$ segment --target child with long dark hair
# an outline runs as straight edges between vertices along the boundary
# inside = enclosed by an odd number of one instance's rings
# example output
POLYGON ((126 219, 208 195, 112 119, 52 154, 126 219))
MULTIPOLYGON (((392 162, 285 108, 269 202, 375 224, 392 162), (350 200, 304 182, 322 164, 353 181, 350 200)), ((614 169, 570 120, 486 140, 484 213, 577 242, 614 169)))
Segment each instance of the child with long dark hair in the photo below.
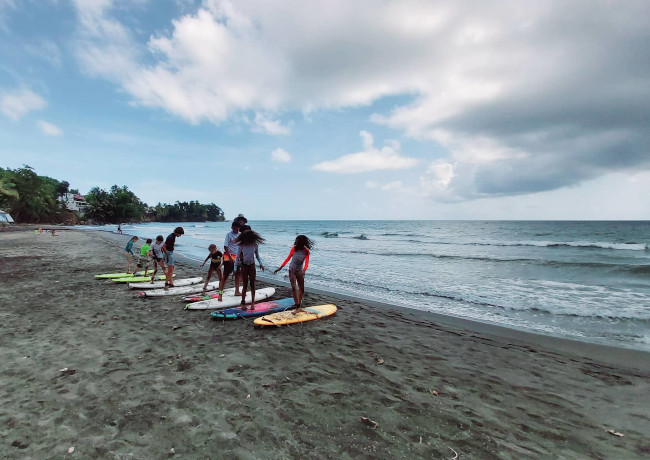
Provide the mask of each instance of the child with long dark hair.
POLYGON ((304 276, 309 264, 309 260, 310 250, 314 247, 314 243, 306 235, 298 235, 295 240, 294 245, 291 249, 288 256, 279 268, 273 272, 277 274, 291 259, 289 267, 289 277, 291 285, 294 302, 298 308, 292 312, 295 314, 302 310, 301 305, 302 299, 304 295, 304 276))
POLYGON ((236 262, 241 270, 242 276, 242 292, 241 309, 246 310, 245 301, 249 279, 250 280, 251 292, 251 310, 255 310, 255 287, 256 275, 255 258, 257 257, 261 270, 264 271, 264 266, 262 261, 259 256, 258 246, 264 243, 265 239, 249 228, 245 230, 237 237, 236 241, 239 245, 239 253, 237 257, 236 262))

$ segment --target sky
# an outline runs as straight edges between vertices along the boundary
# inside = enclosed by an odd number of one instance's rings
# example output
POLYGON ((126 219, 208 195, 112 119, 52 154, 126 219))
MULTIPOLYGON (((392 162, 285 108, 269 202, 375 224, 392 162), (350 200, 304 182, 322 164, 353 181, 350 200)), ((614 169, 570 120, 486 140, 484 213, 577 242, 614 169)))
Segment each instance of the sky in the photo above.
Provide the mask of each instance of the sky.
POLYGON ((39 174, 67 181, 84 194, 94 187, 126 186, 148 205, 195 200, 220 205, 229 220, 241 212, 252 219, 650 219, 650 1, 557 1, 301 0, 0 0, 0 167, 15 169, 28 164, 39 174))

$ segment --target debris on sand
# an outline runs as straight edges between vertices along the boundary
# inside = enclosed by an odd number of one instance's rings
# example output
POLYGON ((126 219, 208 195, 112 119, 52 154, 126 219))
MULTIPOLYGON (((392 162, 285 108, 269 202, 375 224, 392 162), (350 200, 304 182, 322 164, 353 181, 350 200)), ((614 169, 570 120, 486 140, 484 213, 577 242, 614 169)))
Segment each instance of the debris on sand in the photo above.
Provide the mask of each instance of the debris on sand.
POLYGON ((378 423, 372 420, 367 417, 361 417, 361 421, 365 424, 373 429, 375 429, 378 427, 378 423))
POLYGON ((455 456, 448 460, 455 460, 459 458, 459 454, 452 448, 448 446, 447 447, 453 452, 454 452, 455 456))

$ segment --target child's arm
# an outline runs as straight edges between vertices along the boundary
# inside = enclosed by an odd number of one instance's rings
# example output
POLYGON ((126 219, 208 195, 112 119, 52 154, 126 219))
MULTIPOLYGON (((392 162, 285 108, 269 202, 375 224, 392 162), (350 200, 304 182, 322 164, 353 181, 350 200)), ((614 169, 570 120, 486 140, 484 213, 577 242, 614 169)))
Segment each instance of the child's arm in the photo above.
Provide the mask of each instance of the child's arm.
POLYGON ((259 255, 259 248, 256 248, 255 252, 255 256, 257 259, 261 269, 263 271, 265 270, 264 265, 259 255))
POLYGON ((239 265, 243 259, 243 254, 241 245, 240 244, 239 250, 234 262, 234 267, 236 273, 237 270, 239 265))
POLYGON ((293 255, 294 253, 295 247, 296 246, 292 247, 288 256, 278 269, 277 269, 273 272, 276 273, 280 271, 289 261, 293 255))
POLYGON ((305 249, 306 253, 305 264, 304 263, 303 273, 306 271, 309 265, 309 259, 310 253, 309 249, 305 249))
POLYGON ((205 265, 205 264, 208 260, 209 259, 211 258, 212 254, 209 254, 201 265, 201 267, 205 265))

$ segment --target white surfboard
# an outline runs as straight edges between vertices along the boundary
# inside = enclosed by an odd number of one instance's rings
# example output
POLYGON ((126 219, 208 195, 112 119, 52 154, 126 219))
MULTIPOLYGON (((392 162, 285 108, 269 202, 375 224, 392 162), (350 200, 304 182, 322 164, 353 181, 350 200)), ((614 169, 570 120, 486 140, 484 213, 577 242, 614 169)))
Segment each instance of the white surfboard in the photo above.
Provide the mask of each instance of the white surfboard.
MULTIPOLYGON (((138 295, 142 297, 157 297, 186 294, 199 293, 203 290, 203 284, 201 283, 185 286, 178 286, 177 282, 175 287, 167 289, 150 289, 139 292, 138 295)), ((218 289, 219 281, 218 280, 208 283, 206 290, 211 290, 218 289)))
MULTIPOLYGON (((224 296, 223 299, 220 303, 217 298, 204 301, 190 303, 186 305, 185 309, 196 310, 216 310, 233 307, 239 305, 241 301, 241 296, 224 296)), ((271 287, 256 290, 255 301, 262 301, 275 294, 275 288, 271 287)), ((248 304, 251 302, 251 292, 247 292, 245 303, 248 304)))
MULTIPOLYGON (((163 281, 158 281, 153 283, 145 281, 145 282, 132 283, 128 283, 129 289, 136 289, 145 290, 164 288, 166 283, 163 281)), ((194 277, 190 278, 174 280, 174 287, 178 287, 194 285, 202 282, 202 277, 194 277)))
MULTIPOLYGON (((214 299, 218 298, 218 290, 206 291, 206 295, 202 295, 199 293, 189 294, 182 297, 181 300, 186 303, 202 301, 207 300, 214 299)), ((223 296, 234 296, 235 292, 235 288, 224 289, 223 296)))

